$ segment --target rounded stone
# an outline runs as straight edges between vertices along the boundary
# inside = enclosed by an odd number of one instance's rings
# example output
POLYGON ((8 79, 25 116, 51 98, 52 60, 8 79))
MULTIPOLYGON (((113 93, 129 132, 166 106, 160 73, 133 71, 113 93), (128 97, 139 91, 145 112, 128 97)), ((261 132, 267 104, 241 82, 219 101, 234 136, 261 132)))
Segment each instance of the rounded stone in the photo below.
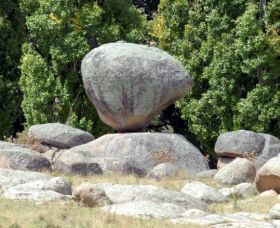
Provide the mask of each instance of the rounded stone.
POLYGON ((87 54, 82 61, 81 70, 86 93, 91 101, 95 106, 101 120, 108 125, 121 132, 130 132, 143 130, 151 121, 156 116, 165 108, 186 94, 193 86, 193 81, 179 62, 167 53, 157 48, 125 42, 119 42, 115 43, 109 43, 94 49, 87 54))

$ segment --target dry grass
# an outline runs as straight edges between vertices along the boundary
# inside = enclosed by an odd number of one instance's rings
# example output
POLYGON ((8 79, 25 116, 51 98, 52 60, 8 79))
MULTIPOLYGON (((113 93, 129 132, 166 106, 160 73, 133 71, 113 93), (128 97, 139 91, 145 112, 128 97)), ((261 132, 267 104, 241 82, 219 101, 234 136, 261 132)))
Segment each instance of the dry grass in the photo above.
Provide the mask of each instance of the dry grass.
MULTIPOLYGON (((84 227, 115 227, 120 228, 125 227, 151 227, 155 228, 172 227, 197 227, 199 226, 179 225, 175 225, 163 220, 145 219, 135 218, 104 213, 98 208, 86 208, 78 206, 75 202, 67 202, 69 203, 57 202, 47 203, 40 205, 35 205, 29 202, 13 201, 0 198, 0 227, 25 227, 31 228, 44 227, 48 228, 69 227, 73 227, 77 228, 84 227)), ((92 183, 109 183, 132 184, 150 184, 168 189, 179 191, 187 181, 201 181, 209 185, 219 188, 225 186, 220 186, 215 183, 212 178, 202 179, 194 179, 182 174, 171 177, 167 177, 159 181, 143 178, 139 178, 133 175, 125 176, 118 175, 90 176, 74 176, 64 175, 57 173, 50 173, 55 176, 62 176, 72 182, 73 186, 77 186, 84 182, 88 181, 92 183)), ((255 212, 260 212, 267 213, 272 206, 277 203, 277 198, 264 198, 250 197, 247 199, 232 199, 226 203, 209 205, 210 213, 215 213, 219 214, 228 213, 232 213, 240 211, 255 212)))

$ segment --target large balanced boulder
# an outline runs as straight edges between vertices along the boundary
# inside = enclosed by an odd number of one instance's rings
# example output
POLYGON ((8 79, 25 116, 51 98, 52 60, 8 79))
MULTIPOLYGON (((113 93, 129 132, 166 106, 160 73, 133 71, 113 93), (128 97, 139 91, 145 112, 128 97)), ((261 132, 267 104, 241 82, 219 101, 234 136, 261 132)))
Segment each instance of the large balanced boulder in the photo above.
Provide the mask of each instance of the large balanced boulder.
POLYGON ((87 143, 95 139, 94 138, 91 133, 89 133, 79 129, 75 128, 59 123, 49 123, 45 124, 40 124, 31 126, 28 131, 29 136, 38 141, 44 145, 46 145, 54 147, 63 149, 67 149, 75 146, 87 143))
POLYGON ((121 132, 139 131, 146 127, 156 115, 157 115, 165 108, 186 94, 193 87, 193 82, 191 78, 185 71, 182 65, 175 59, 164 51, 154 47, 123 42, 106 44, 94 49, 86 55, 82 61, 81 69, 86 93, 91 101, 95 106, 98 112, 100 119, 108 125, 121 132))
MULTIPOLYGON (((104 172, 110 172, 128 174, 134 174, 142 176, 148 173, 156 166, 162 163, 171 163, 179 170, 186 172, 191 175, 197 174, 198 172, 210 169, 209 168, 208 163, 199 150, 183 137, 176 134, 154 133, 120 133, 118 134, 107 134, 89 143, 75 147, 63 151, 63 161, 65 161, 68 156, 74 158, 74 154, 80 154, 76 156, 80 159, 82 156, 85 162, 98 163, 104 172)), ((56 158, 56 162, 59 162, 60 157, 59 154, 56 158)))
POLYGON ((22 170, 36 170, 34 171, 45 169, 50 169, 51 165, 49 161, 39 153, 30 149, 24 147, 20 145, 12 143, 0 141, 0 168, 6 168, 22 170))
POLYGON ((278 156, 273 158, 272 158, 265 163, 260 169, 257 173, 255 181, 256 182, 256 186, 259 192, 262 192, 268 190, 274 190, 279 193, 280 193, 280 157, 278 156))
POLYGON ((234 185, 246 182, 252 183, 254 181, 256 174, 256 170, 253 162, 248 160, 249 159, 241 158, 236 158, 235 160, 230 163, 226 165, 217 172, 214 178, 216 181, 222 184, 227 184, 234 185))

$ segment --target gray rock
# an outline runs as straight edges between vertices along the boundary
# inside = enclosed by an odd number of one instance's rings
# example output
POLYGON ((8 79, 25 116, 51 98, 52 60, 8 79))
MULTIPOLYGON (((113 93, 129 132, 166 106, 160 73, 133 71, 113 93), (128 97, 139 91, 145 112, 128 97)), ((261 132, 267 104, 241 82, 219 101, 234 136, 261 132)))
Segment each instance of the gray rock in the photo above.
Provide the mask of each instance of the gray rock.
POLYGON ((45 169, 50 169, 51 165, 49 161, 39 153, 35 151, 29 149, 17 144, 6 142, 0 141, 0 167, 2 168, 6 168, 24 170, 33 170, 35 171, 45 169))
POLYGON ((175 218, 179 216, 185 211, 184 207, 168 203, 156 203, 152 201, 146 201, 143 200, 139 201, 132 201, 124 203, 111 205, 106 206, 102 208, 104 211, 109 212, 115 214, 125 215, 137 217, 150 218, 175 218))
POLYGON ((133 201, 139 202, 140 201, 150 201, 156 203, 154 204, 159 204, 164 203, 169 204, 176 205, 185 209, 185 210, 192 209, 198 209, 203 211, 207 211, 207 205, 201 201, 191 196, 187 195, 183 193, 156 187, 151 185, 131 185, 109 184, 95 184, 94 186, 100 189, 103 189, 110 200, 115 204, 121 204, 133 201))
POLYGON ((236 157, 228 157, 220 156, 218 159, 217 164, 217 168, 218 170, 222 168, 226 165, 233 161, 235 158, 236 157))
POLYGON ((94 140, 94 137, 89 133, 82 130, 65 125, 60 123, 48 123, 46 124, 41 124, 35 125, 30 127, 28 131, 29 136, 30 136, 35 139, 40 141, 43 144, 63 149, 71 148, 72 147, 90 142, 90 141, 94 140))
POLYGON ((237 131, 227 132, 220 135, 217 140, 215 146, 215 151, 219 156, 234 157, 247 157, 253 156, 251 157, 257 156, 262 149, 263 149, 265 141, 265 139, 262 135, 255 133, 251 131, 243 130, 239 130, 237 131))
POLYGON ((84 153, 76 153, 69 151, 63 151, 65 150, 57 152, 52 159, 53 169, 62 173, 71 174, 86 175, 91 174, 95 174, 99 175, 103 173, 101 168, 99 164, 93 159, 84 155, 82 154, 84 153))
POLYGON ((190 209, 186 211, 182 214, 181 215, 181 216, 186 218, 187 217, 193 218, 198 217, 202 217, 208 214, 207 213, 207 212, 196 209, 190 209))
POLYGON ((272 189, 279 193, 280 193, 280 165, 279 167, 280 161, 280 157, 277 156, 268 160, 259 170, 257 173, 256 178, 255 180, 258 191, 261 192, 268 190, 272 190, 272 189))
POLYGON ((198 173, 197 176, 197 177, 202 178, 209 178, 214 177, 217 172, 217 169, 212 169, 204 171, 198 173))
POLYGON ((70 195, 72 191, 71 188, 71 184, 59 177, 52 177, 42 173, 33 172, 25 171, 20 171, 0 169, 0 183, 1 195, 6 198, 16 200, 27 200, 32 201, 37 203, 41 203, 46 201, 61 200, 71 199, 70 195))
POLYGON ((249 196, 257 194, 257 190, 255 186, 253 184, 249 183, 242 183, 230 188, 223 188, 218 191, 227 197, 237 197, 246 198, 244 197, 249 196))
POLYGON ((253 228, 276 228, 272 224, 268 222, 254 221, 250 221, 248 222, 239 222, 227 223, 219 224, 211 226, 211 228, 253 228))
POLYGON ((156 179, 158 180, 164 177, 175 175, 177 173, 178 169, 175 165, 169 162, 165 163, 162 163, 156 166, 148 173, 147 177, 150 178, 156 179))
POLYGON ((157 115, 165 108, 180 98, 186 95, 193 85, 193 81, 179 62, 167 53, 157 48, 136 44, 121 42, 123 43, 112 43, 106 44, 94 49, 86 55, 82 61, 81 69, 86 92, 89 98, 96 108, 101 120, 115 129, 121 132, 134 131, 138 131, 146 127, 156 115, 157 115))
POLYGON ((37 172, 25 171, 14 170, 8 169, 0 169, 0 189, 1 189, 13 186, 30 182, 42 180, 41 181, 49 180, 50 178, 50 176, 46 174, 37 172))
POLYGON ((223 202, 227 200, 227 197, 225 196, 217 190, 203 183, 199 182, 191 182, 193 183, 188 183, 182 188, 181 192, 182 192, 191 196, 198 199, 208 203, 211 202, 223 202))
POLYGON ((277 138, 271 135, 267 134, 258 134, 265 138, 265 143, 264 147, 260 152, 257 157, 255 161, 255 165, 257 170, 259 170, 265 163, 267 161, 271 158, 278 156, 280 153, 280 140, 277 138))
POLYGON ((218 171, 214 178, 217 182, 224 184, 236 185, 237 184, 245 182, 250 182, 251 184, 254 180, 256 175, 256 170, 253 162, 248 160, 244 158, 236 158, 236 159, 222 168, 218 171))
POLYGON ((171 220, 172 223, 177 224, 195 225, 202 226, 208 226, 217 224, 226 222, 226 220, 223 216, 214 214, 210 214, 212 215, 206 215, 202 217, 198 217, 194 218, 186 217, 176 218, 171 220))
POLYGON ((236 212, 238 213, 228 214, 224 214, 223 216, 230 222, 242 222, 259 221, 267 221, 271 219, 269 215, 268 214, 260 213, 241 212, 236 212))
POLYGON ((258 195, 258 197, 262 197, 260 198, 265 197, 278 197, 278 195, 276 191, 272 190, 267 190, 263 192, 258 195))
POLYGON ((74 189, 72 196, 74 200, 78 202, 81 206, 92 207, 109 205, 112 204, 111 200, 109 199, 104 190, 96 187, 89 183, 84 183, 74 189))
POLYGON ((274 228, 280 228, 280 220, 272 220, 272 224, 274 228))
POLYGON ((277 204, 275 205, 270 209, 269 214, 270 215, 272 219, 280 219, 280 204, 277 204))
POLYGON ((82 145, 63 151, 63 157, 68 158, 74 161, 74 154, 78 154, 77 157, 84 156, 86 161, 98 163, 104 172, 123 173, 127 174, 129 172, 138 172, 141 174, 147 173, 160 163, 172 162, 178 170, 185 171, 190 175, 194 175, 199 172, 209 169, 208 163, 199 150, 183 137, 177 134, 151 133, 126 133, 124 134, 107 134, 89 143, 82 145))

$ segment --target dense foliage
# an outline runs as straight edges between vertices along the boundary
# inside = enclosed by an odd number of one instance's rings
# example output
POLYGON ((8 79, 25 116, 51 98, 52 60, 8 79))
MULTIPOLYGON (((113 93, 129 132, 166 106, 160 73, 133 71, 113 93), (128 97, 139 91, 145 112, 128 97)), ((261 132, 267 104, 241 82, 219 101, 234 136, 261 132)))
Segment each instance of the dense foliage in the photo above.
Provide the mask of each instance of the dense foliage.
POLYGON ((190 94, 164 111, 148 129, 153 130, 172 130, 184 134, 208 153, 212 155, 213 145, 218 135, 223 132, 239 129, 245 129, 261 132, 268 132, 280 138, 280 0, 252 0, 248 1, 242 0, 160 0, 115 0, 12 0, 0 2, 0 136, 18 131, 14 126, 20 117, 21 111, 19 107, 20 103, 25 117, 25 123, 27 127, 33 124, 58 121, 93 132, 97 136, 112 130, 100 122, 93 106, 86 97, 81 80, 80 69, 80 61, 88 51, 104 43, 125 40, 129 42, 153 44, 165 50, 180 60, 195 80, 195 86, 190 94), (18 83, 23 94, 22 104, 19 88, 18 83), (22 74, 19 83, 19 68, 22 74))
POLYGON ((280 40, 280 0, 266 1, 258 1, 233 0, 229 1, 209 0, 204 1, 162 0, 159 9, 159 13, 153 24, 153 33, 158 40, 159 46, 174 55, 183 62, 195 80, 195 86, 191 94, 177 104, 181 111, 183 119, 187 120, 191 132, 195 134, 203 147, 210 152, 217 137, 222 132, 240 129, 246 129, 261 132, 268 132, 280 137, 280 40))
POLYGON ((0 1, 0 136, 14 134, 18 127, 18 122, 20 122, 21 116, 20 104, 21 102, 20 94, 17 83, 19 78, 20 74, 18 67, 20 61, 21 51, 21 46, 25 33, 24 19, 21 15, 16 0, 12 0, 8 1, 0 1))

